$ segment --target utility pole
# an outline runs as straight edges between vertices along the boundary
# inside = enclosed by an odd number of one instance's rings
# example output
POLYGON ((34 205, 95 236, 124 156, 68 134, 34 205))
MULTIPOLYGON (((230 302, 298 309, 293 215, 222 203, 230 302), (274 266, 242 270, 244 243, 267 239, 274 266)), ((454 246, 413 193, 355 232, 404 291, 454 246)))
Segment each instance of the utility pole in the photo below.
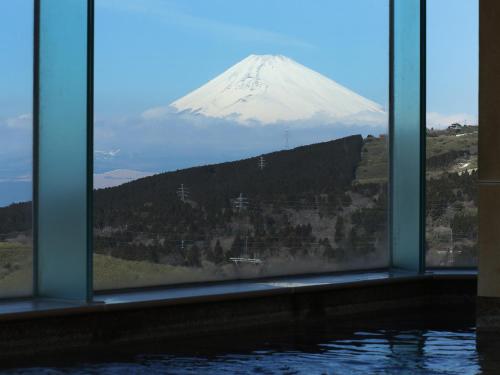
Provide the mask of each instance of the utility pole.
POLYGON ((244 253, 243 257, 247 257, 249 256, 248 253, 248 236, 245 236, 244 252, 244 253))
POLYGON ((288 127, 285 131, 285 149, 289 150, 289 130, 288 127))
POLYGON ((452 252, 454 249, 454 243, 453 228, 450 228, 451 244, 450 249, 451 247, 452 252))
POLYGON ((263 156, 260 156, 258 162, 258 168, 259 166, 260 170, 263 170, 265 168, 266 164, 265 160, 263 156))
POLYGON ((449 264, 452 265, 453 265, 455 260, 454 247, 454 241, 453 232, 453 228, 450 228, 450 255, 449 264))
POLYGON ((180 188, 177 189, 177 194, 180 199, 183 203, 185 203, 187 198, 188 198, 189 193, 188 189, 184 187, 184 184, 181 184, 180 188))

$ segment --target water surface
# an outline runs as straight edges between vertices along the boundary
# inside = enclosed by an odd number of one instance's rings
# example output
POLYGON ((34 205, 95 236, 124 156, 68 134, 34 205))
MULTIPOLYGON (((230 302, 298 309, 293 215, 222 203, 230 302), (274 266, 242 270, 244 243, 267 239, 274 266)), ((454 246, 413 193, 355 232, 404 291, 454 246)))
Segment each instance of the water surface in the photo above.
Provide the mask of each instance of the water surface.
POLYGON ((154 344, 137 348, 130 352, 102 352, 54 366, 41 366, 3 370, 7 374, 216 374, 424 374, 500 374, 500 353, 500 347, 497 338, 478 345, 478 336, 474 327, 464 325, 426 328, 407 325, 403 327, 387 327, 376 329, 339 329, 325 323, 284 329, 270 329, 238 335, 205 339, 154 344))

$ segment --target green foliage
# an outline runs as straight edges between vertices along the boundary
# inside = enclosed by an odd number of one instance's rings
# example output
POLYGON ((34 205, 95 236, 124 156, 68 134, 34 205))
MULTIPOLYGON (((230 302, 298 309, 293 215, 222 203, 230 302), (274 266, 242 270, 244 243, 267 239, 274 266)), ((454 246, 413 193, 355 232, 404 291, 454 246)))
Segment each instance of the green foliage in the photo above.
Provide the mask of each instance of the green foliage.
POLYGON ((187 248, 186 260, 185 264, 189 267, 200 267, 201 265, 201 258, 200 256, 201 252, 197 245, 195 244, 187 248))
POLYGON ((214 263, 217 264, 221 264, 224 260, 224 252, 219 240, 217 240, 217 241, 214 248, 214 263))
POLYGON ((26 202, 24 203, 18 203, 3 207, 0 208, 0 239, 12 237, 17 233, 30 233, 32 229, 32 206, 31 202, 26 202))
POLYGON ((337 217, 337 221, 335 227, 335 242, 340 243, 345 237, 345 227, 344 220, 342 216, 337 217))
POLYGON ((454 234, 459 234, 461 238, 467 238, 471 240, 477 240, 478 224, 477 215, 476 215, 461 212, 454 215, 451 224, 451 228, 454 234))

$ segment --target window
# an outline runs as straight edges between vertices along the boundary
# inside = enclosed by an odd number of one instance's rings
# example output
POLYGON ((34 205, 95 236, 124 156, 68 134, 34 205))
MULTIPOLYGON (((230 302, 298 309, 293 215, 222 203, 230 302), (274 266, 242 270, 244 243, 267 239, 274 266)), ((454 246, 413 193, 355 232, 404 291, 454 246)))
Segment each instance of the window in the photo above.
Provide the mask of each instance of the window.
MULTIPOLYGON (((94 289, 104 289, 389 267, 423 271, 423 223, 426 218, 427 266, 473 266, 476 262, 477 223, 477 107, 477 5, 468 2, 428 4, 427 211, 420 202, 424 179, 421 173, 422 108, 421 28, 425 20, 418 17, 423 8, 421 2, 394 2, 393 52, 392 191, 392 238, 388 238, 388 174, 389 1, 290 2, 285 10, 279 0, 254 2, 252 11, 240 12, 242 5, 227 1, 131 1, 99 0, 96 5, 95 66, 87 65, 93 56, 92 3, 46 3, 40 19, 40 64, 36 67, 45 89, 37 105, 50 108, 34 117, 43 123, 37 134, 38 194, 38 249, 36 294, 90 299, 91 254, 94 262, 94 289), (90 193, 91 155, 94 162, 93 218, 88 218, 90 193), (94 255, 88 249, 92 226, 94 255), (93 155, 89 151, 92 129, 94 133, 93 155), (95 82, 95 103, 90 100, 95 82), (62 41, 60 28, 68 31, 62 41)), ((33 1, 2 5, 2 43, 12 52, 0 62, 2 86, 0 110, 0 286, 2 295, 26 295, 32 290, 32 173, 33 1)))
POLYGON ((32 186, 32 106, 33 22, 33 0, 21 0, 0 3, 0 45, 3 52, 0 61, 0 297, 26 295, 32 292, 32 219, 31 208, 32 186))
POLYGON ((94 186, 94 286, 98 289, 372 268, 388 266, 387 219, 387 133, 389 10, 387 1, 290 1, 284 9, 282 1, 256 1, 243 13, 240 1, 100 1, 96 3, 94 186))
POLYGON ((428 46, 427 65, 428 69, 427 160, 427 215, 426 219, 427 265, 431 267, 471 267, 477 264, 478 219, 477 212, 478 124, 478 0, 443 0, 428 2, 428 46))

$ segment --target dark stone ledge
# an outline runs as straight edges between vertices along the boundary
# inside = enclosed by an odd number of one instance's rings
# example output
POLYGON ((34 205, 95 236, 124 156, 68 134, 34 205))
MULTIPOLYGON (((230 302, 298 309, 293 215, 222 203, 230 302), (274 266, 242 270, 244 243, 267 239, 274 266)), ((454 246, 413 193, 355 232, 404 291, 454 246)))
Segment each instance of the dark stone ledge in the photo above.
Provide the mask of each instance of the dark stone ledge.
POLYGON ((225 334, 232 335, 242 330, 257 329, 283 324, 300 324, 321 319, 332 319, 340 327, 352 326, 363 320, 375 320, 380 317, 423 319, 430 314, 452 317, 457 314, 474 314, 477 285, 476 277, 472 275, 427 275, 408 277, 386 278, 348 283, 314 285, 290 288, 281 288, 178 299, 116 303, 99 303, 82 306, 64 306, 58 309, 6 314, 0 318, 0 359, 3 364, 7 360, 34 355, 109 348, 158 340, 176 340, 225 334))
POLYGON ((500 332, 500 298, 486 297, 477 297, 477 327, 478 331, 500 332))

